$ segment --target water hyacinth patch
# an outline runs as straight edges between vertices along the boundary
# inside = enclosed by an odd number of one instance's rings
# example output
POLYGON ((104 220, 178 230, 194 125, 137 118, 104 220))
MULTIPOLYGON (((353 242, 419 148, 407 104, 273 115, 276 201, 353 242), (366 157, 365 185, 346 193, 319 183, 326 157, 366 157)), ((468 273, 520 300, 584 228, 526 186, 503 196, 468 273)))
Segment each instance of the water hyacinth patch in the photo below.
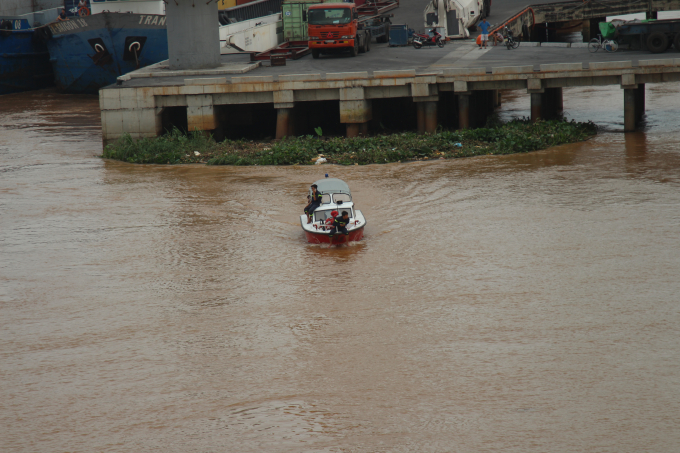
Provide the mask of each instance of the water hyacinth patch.
POLYGON ((522 118, 495 127, 452 131, 443 130, 433 134, 422 135, 411 132, 352 138, 335 137, 325 138, 310 136, 293 137, 268 143, 243 140, 228 140, 218 143, 201 133, 183 134, 176 130, 169 134, 159 137, 134 140, 125 135, 115 143, 106 147, 102 157, 137 163, 181 163, 204 162, 210 165, 313 165, 321 154, 328 163, 344 165, 362 165, 379 163, 466 157, 481 155, 493 155, 527 152, 543 149, 562 144, 583 141, 596 134, 598 128, 592 123, 582 123, 562 121, 541 121, 534 123, 522 118))

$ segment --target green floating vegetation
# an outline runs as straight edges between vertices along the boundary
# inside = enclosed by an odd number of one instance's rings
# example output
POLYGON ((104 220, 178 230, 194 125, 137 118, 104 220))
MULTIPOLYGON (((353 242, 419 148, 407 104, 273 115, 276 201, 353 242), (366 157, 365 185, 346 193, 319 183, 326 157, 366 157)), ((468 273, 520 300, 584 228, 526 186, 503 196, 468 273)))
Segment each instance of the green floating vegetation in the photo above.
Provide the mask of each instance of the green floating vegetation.
POLYGON ((525 118, 493 127, 452 131, 442 131, 432 134, 421 135, 409 132, 353 138, 300 136, 272 142, 256 142, 244 140, 217 142, 199 132, 184 134, 177 130, 160 137, 133 140, 128 134, 105 148, 102 157, 135 163, 177 164, 202 162, 211 165, 311 165, 321 156, 329 163, 345 165, 360 165, 380 163, 449 158, 520 153, 539 150, 562 144, 586 140, 597 133, 597 127, 593 122, 583 123, 555 120, 532 123, 525 118))

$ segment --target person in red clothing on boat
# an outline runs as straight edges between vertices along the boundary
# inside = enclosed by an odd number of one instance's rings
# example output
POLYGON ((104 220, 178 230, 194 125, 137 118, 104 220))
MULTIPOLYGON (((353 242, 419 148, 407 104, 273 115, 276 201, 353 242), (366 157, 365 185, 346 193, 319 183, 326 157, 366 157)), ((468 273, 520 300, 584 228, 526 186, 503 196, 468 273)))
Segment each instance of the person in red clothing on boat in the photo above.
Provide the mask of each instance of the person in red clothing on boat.
POLYGON ((323 194, 319 192, 316 184, 312 184, 311 189, 312 192, 310 196, 308 196, 309 204, 305 207, 304 211, 307 216, 308 220, 308 224, 312 222, 312 216, 314 211, 320 206, 323 194))
POLYGON ((341 216, 335 216, 333 223, 333 227, 330 232, 330 238, 332 243, 334 235, 338 232, 342 233, 346 236, 349 236, 349 233, 346 227, 349 222, 349 215, 347 211, 343 211, 341 216))
POLYGON ((327 218, 325 222, 325 228, 328 229, 332 227, 336 216, 338 216, 338 211, 334 210, 331 213, 330 217, 327 218))

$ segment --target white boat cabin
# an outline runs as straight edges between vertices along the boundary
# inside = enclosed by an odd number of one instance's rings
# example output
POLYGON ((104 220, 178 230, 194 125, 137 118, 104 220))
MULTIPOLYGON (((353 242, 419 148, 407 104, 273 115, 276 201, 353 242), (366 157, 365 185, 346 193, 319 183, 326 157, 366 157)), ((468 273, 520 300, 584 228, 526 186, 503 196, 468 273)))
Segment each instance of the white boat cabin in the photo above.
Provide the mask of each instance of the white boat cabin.
POLYGON ((339 216, 344 211, 348 212, 350 219, 354 218, 353 203, 351 199, 351 195, 342 193, 337 193, 327 194, 322 191, 323 194, 321 206, 314 211, 313 221, 315 222, 319 221, 324 222, 331 217, 331 211, 337 211, 339 216))

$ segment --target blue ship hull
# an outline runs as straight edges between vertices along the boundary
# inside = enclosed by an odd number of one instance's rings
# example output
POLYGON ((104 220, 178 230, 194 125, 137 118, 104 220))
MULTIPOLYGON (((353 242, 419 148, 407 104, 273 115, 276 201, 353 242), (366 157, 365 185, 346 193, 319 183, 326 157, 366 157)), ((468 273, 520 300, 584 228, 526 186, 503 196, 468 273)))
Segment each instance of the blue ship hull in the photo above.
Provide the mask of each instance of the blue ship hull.
POLYGON ((105 12, 49 25, 50 38, 47 42, 57 87, 64 92, 97 94, 100 88, 115 83, 117 77, 142 67, 168 59, 167 33, 165 24, 166 16, 105 12))
POLYGON ((53 82, 52 69, 49 62, 49 57, 46 44, 31 28, 27 30, 6 30, 0 31, 0 95, 43 88, 51 86, 53 82))

